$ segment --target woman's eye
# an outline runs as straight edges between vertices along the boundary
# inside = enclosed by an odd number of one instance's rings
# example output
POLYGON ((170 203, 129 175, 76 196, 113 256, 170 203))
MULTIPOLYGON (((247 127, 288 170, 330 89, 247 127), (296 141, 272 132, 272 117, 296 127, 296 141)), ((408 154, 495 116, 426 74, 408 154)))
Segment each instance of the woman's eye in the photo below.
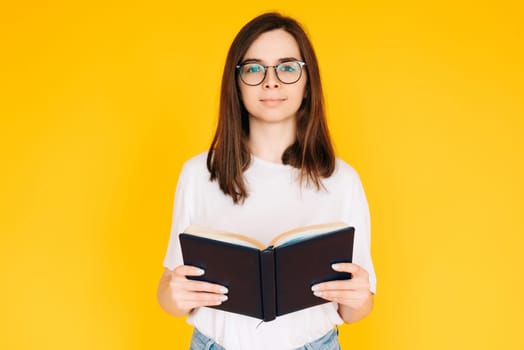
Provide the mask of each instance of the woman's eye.
POLYGON ((259 65, 249 65, 245 67, 245 72, 248 73, 257 73, 262 71, 264 69, 259 65))
POLYGON ((292 63, 284 63, 279 66, 279 71, 288 72, 295 72, 297 70, 296 66, 292 63))

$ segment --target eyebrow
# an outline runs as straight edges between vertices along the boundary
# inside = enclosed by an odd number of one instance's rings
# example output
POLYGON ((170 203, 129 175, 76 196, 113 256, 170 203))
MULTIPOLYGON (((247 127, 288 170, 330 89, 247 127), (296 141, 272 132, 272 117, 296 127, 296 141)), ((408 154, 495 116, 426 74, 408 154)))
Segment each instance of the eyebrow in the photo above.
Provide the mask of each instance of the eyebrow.
MULTIPOLYGON (((262 63, 263 61, 263 60, 255 58, 245 58, 241 63, 241 64, 250 63, 262 63)), ((294 57, 286 57, 278 59, 278 63, 280 63, 290 61, 303 61, 300 59, 298 59, 294 57)))

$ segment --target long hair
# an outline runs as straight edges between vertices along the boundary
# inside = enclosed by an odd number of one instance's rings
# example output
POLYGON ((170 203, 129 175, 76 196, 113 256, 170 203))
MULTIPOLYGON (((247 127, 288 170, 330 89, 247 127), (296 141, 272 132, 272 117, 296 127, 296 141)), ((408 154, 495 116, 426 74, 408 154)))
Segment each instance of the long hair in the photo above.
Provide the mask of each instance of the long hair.
POLYGON ((249 130, 249 116, 240 98, 236 68, 253 42, 263 33, 278 29, 283 29, 295 38, 302 56, 306 64, 304 71, 308 77, 305 92, 305 97, 296 115, 296 141, 283 152, 282 162, 299 169, 299 181, 314 184, 319 191, 322 186, 321 178, 329 177, 335 169, 335 157, 326 122, 323 95, 317 59, 311 43, 301 25, 294 19, 275 13, 265 13, 253 19, 240 30, 232 43, 228 53, 222 79, 218 125, 206 159, 211 181, 217 180, 223 193, 232 197, 234 203, 242 203, 249 196, 243 174, 250 164, 251 156, 248 146, 249 130))

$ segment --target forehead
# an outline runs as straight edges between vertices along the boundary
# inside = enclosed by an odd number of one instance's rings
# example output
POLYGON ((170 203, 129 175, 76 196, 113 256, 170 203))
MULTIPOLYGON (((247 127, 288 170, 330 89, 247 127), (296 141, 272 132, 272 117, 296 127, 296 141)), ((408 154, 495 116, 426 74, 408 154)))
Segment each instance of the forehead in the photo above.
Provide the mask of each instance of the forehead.
POLYGON ((271 30, 260 35, 251 45, 242 59, 258 59, 267 64, 275 64, 280 58, 293 57, 297 59, 302 59, 298 45, 294 37, 289 33, 281 29, 271 30))

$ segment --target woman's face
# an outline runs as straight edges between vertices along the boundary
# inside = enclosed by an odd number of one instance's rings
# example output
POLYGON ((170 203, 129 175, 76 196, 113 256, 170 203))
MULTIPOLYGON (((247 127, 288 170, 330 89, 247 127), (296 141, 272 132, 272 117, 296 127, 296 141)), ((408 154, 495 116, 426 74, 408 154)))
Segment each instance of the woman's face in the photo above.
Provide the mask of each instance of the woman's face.
MULTIPOLYGON (((249 114, 250 122, 261 123, 280 123, 294 121, 297 112, 303 100, 307 79, 307 75, 304 68, 299 80, 292 84, 285 84, 277 78, 274 68, 267 68, 266 76, 260 85, 253 86, 247 85, 239 77, 238 81, 242 101, 249 114)), ((253 62, 266 66, 274 66, 287 61, 303 61, 298 45, 292 34, 280 29, 262 33, 251 45, 247 51, 241 63, 253 62)), ((279 76, 285 80, 297 66, 283 65, 279 76)), ((255 67, 250 68, 246 67, 244 75, 255 74, 260 67, 255 67)))

